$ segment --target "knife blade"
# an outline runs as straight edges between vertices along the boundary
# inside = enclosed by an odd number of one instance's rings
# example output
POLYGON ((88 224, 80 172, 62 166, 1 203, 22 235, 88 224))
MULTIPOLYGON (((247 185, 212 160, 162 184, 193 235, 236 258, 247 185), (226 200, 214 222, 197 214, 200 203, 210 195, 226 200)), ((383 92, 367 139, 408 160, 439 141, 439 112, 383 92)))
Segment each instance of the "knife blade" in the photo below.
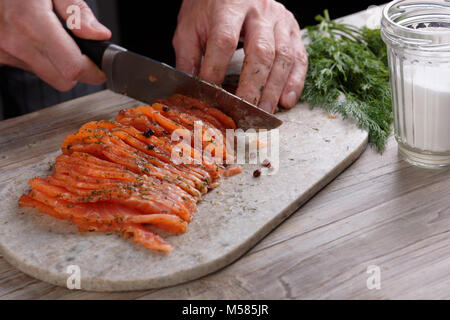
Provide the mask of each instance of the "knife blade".
POLYGON ((106 74, 108 89, 146 103, 151 103, 157 99, 166 98, 177 93, 200 99, 221 110, 233 119, 238 127, 244 130, 251 129, 273 129, 278 127, 282 124, 281 120, 259 108, 213 84, 204 81, 199 78, 183 72, 166 64, 157 61, 150 58, 139 55, 119 46, 106 41, 92 41, 78 38, 71 34, 83 53, 93 60, 106 74))

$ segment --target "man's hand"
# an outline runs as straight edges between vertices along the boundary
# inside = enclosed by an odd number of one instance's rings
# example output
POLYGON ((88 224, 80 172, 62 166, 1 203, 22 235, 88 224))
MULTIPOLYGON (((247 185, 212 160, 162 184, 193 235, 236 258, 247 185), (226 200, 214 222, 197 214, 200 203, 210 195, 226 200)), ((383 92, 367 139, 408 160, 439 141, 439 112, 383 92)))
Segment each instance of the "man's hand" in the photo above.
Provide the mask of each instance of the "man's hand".
POLYGON ((95 40, 106 40, 111 37, 111 33, 107 28, 100 24, 84 1, 78 0, 0 0, 0 63, 21 68, 34 73, 55 88, 62 91, 67 91, 74 87, 78 81, 90 84, 101 84, 106 80, 103 73, 90 59, 83 55, 74 41, 64 29, 56 14, 66 21, 69 15, 66 11, 68 6, 73 5, 79 6, 81 10, 81 28, 72 30, 80 38, 95 40))
POLYGON ((224 79, 228 65, 237 47, 240 37, 244 37, 245 59, 236 94, 241 97, 269 112, 274 112, 278 104, 288 108, 293 107, 298 100, 302 92, 307 68, 307 54, 303 45, 299 26, 294 16, 279 3, 273 0, 184 0, 178 18, 178 24, 173 41, 176 54, 176 60, 177 68, 189 73, 199 75, 202 79, 221 85, 224 79))

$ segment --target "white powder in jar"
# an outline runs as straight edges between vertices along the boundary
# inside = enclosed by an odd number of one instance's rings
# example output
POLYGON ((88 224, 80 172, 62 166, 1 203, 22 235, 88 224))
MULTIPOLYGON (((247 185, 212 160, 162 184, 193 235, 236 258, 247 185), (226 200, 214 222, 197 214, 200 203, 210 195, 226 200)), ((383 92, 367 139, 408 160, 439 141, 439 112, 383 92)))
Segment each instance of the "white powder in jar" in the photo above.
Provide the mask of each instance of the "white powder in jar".
MULTIPOLYGON (((436 66, 421 64, 411 64, 409 65, 404 65, 403 74, 403 99, 399 96, 399 108, 398 112, 399 118, 398 124, 399 132, 398 132, 404 143, 414 148, 426 151, 442 153, 450 152, 450 67, 436 66)), ((401 89, 401 82, 398 80, 399 89, 401 89)))

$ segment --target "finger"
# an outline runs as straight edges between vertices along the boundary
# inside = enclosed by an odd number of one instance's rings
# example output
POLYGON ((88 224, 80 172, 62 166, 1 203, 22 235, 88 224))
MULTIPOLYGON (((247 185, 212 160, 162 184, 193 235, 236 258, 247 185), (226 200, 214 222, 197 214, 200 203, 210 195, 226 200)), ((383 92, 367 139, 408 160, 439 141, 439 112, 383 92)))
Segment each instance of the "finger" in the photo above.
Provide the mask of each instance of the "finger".
POLYGON ((106 40, 110 39, 111 35, 111 31, 99 22, 89 7, 84 1, 80 0, 53 0, 54 8, 58 15, 67 23, 68 19, 72 19, 77 12, 70 10, 73 8, 70 6, 75 6, 79 8, 80 12, 80 28, 75 28, 71 31, 77 36, 81 38, 93 40, 106 40))
POLYGON ((274 112, 294 64, 295 49, 291 40, 291 33, 290 35, 291 26, 289 22, 282 18, 275 26, 275 44, 276 48, 275 55, 275 59, 268 79, 262 94, 259 106, 262 109, 268 112, 272 113, 274 112))
POLYGON ((87 56, 83 55, 82 56, 81 68, 83 71, 78 80, 80 82, 93 85, 99 85, 103 84, 106 80, 106 77, 103 71, 99 69, 97 65, 90 59, 87 56))
POLYGON ((244 61, 238 87, 236 94, 253 104, 258 105, 262 93, 270 73, 275 56, 275 42, 273 25, 269 22, 259 19, 250 19, 246 20, 244 50, 246 55, 244 61))
POLYGON ((242 10, 236 10, 233 6, 225 7, 224 8, 218 7, 215 11, 216 16, 212 18, 215 23, 209 35, 207 40, 205 56, 200 71, 200 77, 206 81, 212 82, 218 85, 223 83, 226 73, 229 64, 237 47, 241 31, 245 18, 246 13, 242 10))
POLYGON ((36 50, 33 55, 35 58, 32 68, 28 68, 44 81, 59 91, 69 91, 76 85, 78 81, 89 84, 96 85, 102 84, 105 80, 104 74, 100 71, 102 75, 101 76, 91 75, 96 72, 97 72, 98 68, 90 59, 83 55, 81 67, 85 71, 76 79, 65 79, 60 72, 48 58, 36 50), (90 72, 91 69, 95 71, 90 72))
POLYGON ((0 66, 6 65, 22 69, 27 71, 31 71, 31 69, 27 64, 20 60, 12 56, 6 52, 2 50, 0 50, 0 66))
POLYGON ((30 65, 31 71, 44 81, 56 89, 60 91, 67 91, 71 89, 76 85, 77 81, 73 80, 65 79, 57 68, 53 65, 49 59, 40 52, 36 50, 32 47, 30 47, 25 50, 27 51, 24 56, 28 59, 29 55, 33 57, 32 65, 27 60, 27 64, 30 65))
MULTIPOLYGON (((80 11, 80 28, 72 29, 72 32, 77 36, 81 38, 93 40, 108 40, 111 36, 111 31, 99 22, 87 4, 81 0, 53 0, 55 10, 60 16, 63 19, 67 22, 75 12, 71 10, 71 6, 77 6, 80 11)), ((98 85, 105 81, 105 77, 103 73, 90 59, 83 55, 80 61, 83 72, 79 77, 79 81, 90 84, 98 85)))
POLYGON ((190 16, 196 12, 195 3, 191 1, 183 1, 178 16, 178 23, 172 41, 176 57, 176 67, 185 72, 194 75, 198 75, 203 54, 203 45, 195 25, 198 23, 198 19, 194 19, 190 16))
POLYGON ((104 74, 92 63, 88 62, 88 58, 82 55, 77 45, 64 29, 54 13, 50 12, 46 15, 37 20, 35 16, 28 17, 27 21, 33 21, 33 27, 20 19, 12 23, 16 29, 14 39, 7 39, 7 52, 30 66, 33 71, 41 78, 57 89, 63 91, 69 90, 75 85, 78 80, 82 78, 91 83, 97 84, 103 82, 105 78, 104 74))
POLYGON ((38 35, 32 35, 38 40, 34 43, 45 43, 47 49, 42 52, 41 45, 35 46, 36 49, 41 51, 61 74, 64 80, 71 82, 76 82, 82 80, 87 83, 92 84, 99 84, 105 82, 105 75, 92 61, 82 54, 78 46, 68 33, 64 30, 56 15, 52 14, 49 18, 42 21, 42 26, 39 30, 44 30, 38 35))
POLYGON ((308 67, 308 62, 307 53, 303 44, 301 35, 299 30, 294 32, 292 40, 294 44, 295 50, 295 60, 294 65, 282 93, 280 101, 280 105, 287 108, 292 108, 298 101, 303 91, 304 85, 305 80, 308 67))
POLYGON ((200 41, 198 37, 193 28, 188 31, 181 25, 178 25, 176 30, 174 36, 172 43, 175 51, 176 59, 176 67, 182 71, 194 75, 198 75, 203 54, 202 46, 200 41))

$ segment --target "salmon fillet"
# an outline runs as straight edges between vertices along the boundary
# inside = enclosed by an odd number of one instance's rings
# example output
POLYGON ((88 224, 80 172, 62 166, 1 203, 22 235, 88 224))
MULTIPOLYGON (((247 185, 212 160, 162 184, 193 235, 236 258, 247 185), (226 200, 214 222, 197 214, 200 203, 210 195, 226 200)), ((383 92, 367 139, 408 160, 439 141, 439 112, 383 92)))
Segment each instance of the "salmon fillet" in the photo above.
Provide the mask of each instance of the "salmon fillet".
POLYGON ((149 249, 165 252, 172 251, 172 246, 146 226, 172 234, 185 233, 197 210, 197 204, 205 193, 220 184, 220 178, 240 173, 242 168, 235 166, 226 168, 215 160, 218 156, 225 160, 233 155, 225 140, 221 139, 227 129, 236 129, 234 121, 219 110, 208 106, 205 102, 180 95, 175 95, 167 99, 159 100, 150 106, 146 105, 121 110, 114 121, 94 121, 86 123, 75 133, 68 135, 62 143, 62 154, 55 159, 55 171, 47 177, 35 177, 28 182, 32 189, 19 199, 20 207, 31 207, 49 216, 70 221, 76 225, 80 232, 116 232, 149 249), (172 156, 178 143, 171 140, 171 134, 176 130, 181 130, 192 138, 199 133, 193 130, 198 122, 204 125, 200 132, 201 150, 195 148, 194 143, 182 144, 188 163, 173 163, 172 156), (211 157, 200 157, 207 149, 219 144, 223 145, 223 155, 211 153, 211 157))

